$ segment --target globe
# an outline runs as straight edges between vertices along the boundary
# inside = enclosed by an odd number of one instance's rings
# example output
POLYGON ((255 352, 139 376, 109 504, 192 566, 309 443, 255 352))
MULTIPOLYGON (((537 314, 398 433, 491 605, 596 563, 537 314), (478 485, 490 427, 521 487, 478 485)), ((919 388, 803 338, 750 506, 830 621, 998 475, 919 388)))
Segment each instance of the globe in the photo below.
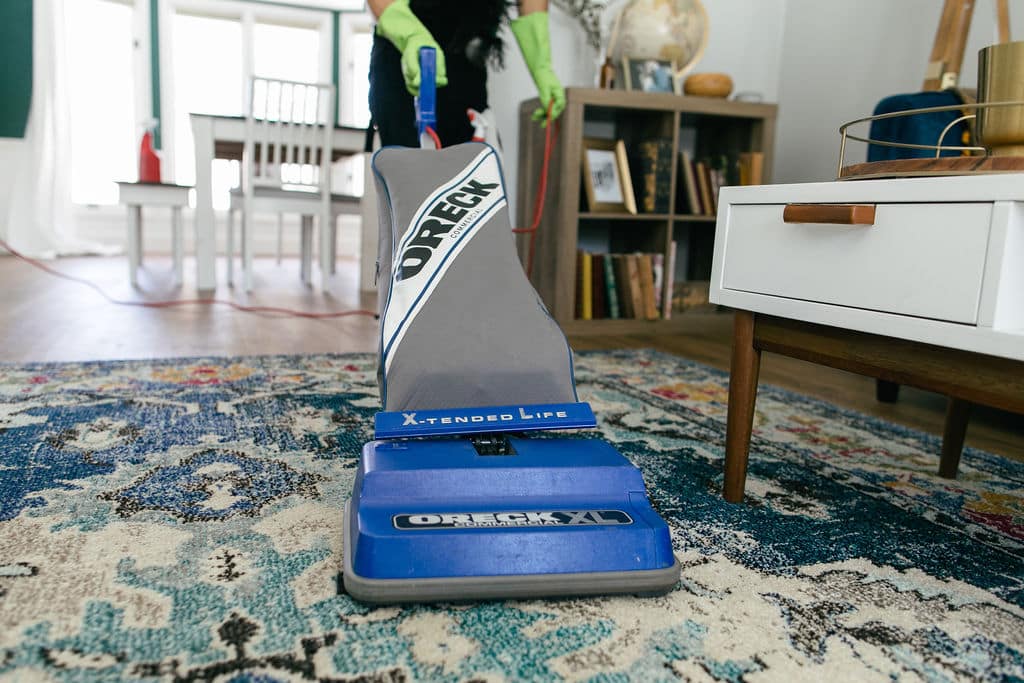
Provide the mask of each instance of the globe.
POLYGON ((701 56, 707 41, 708 23, 706 12, 700 0, 630 0, 614 21, 610 37, 608 56, 616 63, 621 63, 623 58, 669 60, 675 63, 677 78, 693 67, 701 56))

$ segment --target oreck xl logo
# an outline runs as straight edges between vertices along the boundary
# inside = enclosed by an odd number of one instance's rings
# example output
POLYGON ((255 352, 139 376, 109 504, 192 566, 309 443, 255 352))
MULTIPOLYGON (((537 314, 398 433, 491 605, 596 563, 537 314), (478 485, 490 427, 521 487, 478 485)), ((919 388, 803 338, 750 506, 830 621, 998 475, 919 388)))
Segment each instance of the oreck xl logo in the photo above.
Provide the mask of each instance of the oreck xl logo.
POLYGON ((466 528, 522 527, 576 526, 616 526, 633 524, 633 520, 626 512, 619 510, 577 510, 575 511, 540 511, 400 514, 392 517, 393 526, 398 530, 409 531, 466 528))

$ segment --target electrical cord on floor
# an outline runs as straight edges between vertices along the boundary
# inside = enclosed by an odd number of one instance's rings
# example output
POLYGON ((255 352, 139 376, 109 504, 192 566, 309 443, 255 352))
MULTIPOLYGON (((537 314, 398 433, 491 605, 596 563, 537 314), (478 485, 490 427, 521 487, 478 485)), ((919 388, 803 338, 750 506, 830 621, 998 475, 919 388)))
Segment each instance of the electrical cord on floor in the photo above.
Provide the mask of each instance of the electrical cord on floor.
POLYGON ((534 258, 536 237, 540 224, 545 202, 549 166, 553 148, 559 131, 555 128, 560 127, 560 123, 553 123, 551 114, 554 100, 548 104, 546 119, 546 126, 544 151, 537 193, 535 198, 532 222, 530 228, 516 228, 511 231, 517 234, 528 234, 529 238, 525 268, 528 277, 532 276, 532 269, 534 258))
POLYGON ((267 314, 277 314, 308 319, 323 319, 362 315, 376 317, 376 313, 368 310, 356 309, 346 311, 317 313, 272 306, 248 306, 226 300, 213 298, 154 301, 131 301, 115 299, 106 293, 100 286, 89 280, 61 272, 37 260, 22 254, 10 246, 7 242, 0 240, 0 246, 16 257, 43 271, 60 278, 85 285, 97 292, 111 304, 147 308, 168 308, 187 305, 223 305, 246 313, 267 314))

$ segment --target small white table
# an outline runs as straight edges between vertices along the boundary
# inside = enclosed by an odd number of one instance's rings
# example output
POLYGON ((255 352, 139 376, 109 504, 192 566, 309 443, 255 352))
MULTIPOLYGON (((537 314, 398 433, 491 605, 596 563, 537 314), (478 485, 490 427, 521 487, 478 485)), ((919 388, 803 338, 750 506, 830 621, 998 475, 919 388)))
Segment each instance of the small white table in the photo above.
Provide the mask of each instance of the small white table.
POLYGON ((128 212, 127 250, 129 259, 130 279, 132 286, 137 286, 137 272, 143 261, 142 208, 146 206, 170 207, 172 214, 172 248, 175 283, 181 285, 183 276, 183 253, 182 208, 188 206, 190 187, 166 183, 118 182, 119 192, 119 202, 127 206, 128 212))
POLYGON ((730 381, 724 496, 733 503, 742 499, 762 349, 940 393, 950 396, 939 474, 955 477, 972 402, 1024 413, 1024 173, 1003 174, 723 188, 720 194, 710 301, 737 309, 730 381))
MULTIPOLYGON (((229 116, 192 113, 190 118, 195 150, 196 176, 195 248, 197 265, 197 290, 212 290, 216 288, 216 243, 211 164, 215 158, 241 160, 245 136, 245 118, 240 116, 229 116)), ((335 159, 362 152, 365 144, 366 129, 343 126, 335 126, 332 142, 335 159)))

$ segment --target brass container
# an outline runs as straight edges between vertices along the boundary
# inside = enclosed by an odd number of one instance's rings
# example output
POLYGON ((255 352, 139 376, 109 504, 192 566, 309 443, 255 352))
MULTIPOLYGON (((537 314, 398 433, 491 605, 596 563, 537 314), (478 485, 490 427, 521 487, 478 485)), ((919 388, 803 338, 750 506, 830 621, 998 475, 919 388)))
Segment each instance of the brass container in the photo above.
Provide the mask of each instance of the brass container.
MULTIPOLYGON (((988 103, 1024 100, 1024 40, 987 46, 979 51, 978 64, 978 103, 988 103)), ((1024 105, 978 109, 976 130, 979 144, 989 149, 991 155, 1008 156, 1024 156, 1024 105)))

